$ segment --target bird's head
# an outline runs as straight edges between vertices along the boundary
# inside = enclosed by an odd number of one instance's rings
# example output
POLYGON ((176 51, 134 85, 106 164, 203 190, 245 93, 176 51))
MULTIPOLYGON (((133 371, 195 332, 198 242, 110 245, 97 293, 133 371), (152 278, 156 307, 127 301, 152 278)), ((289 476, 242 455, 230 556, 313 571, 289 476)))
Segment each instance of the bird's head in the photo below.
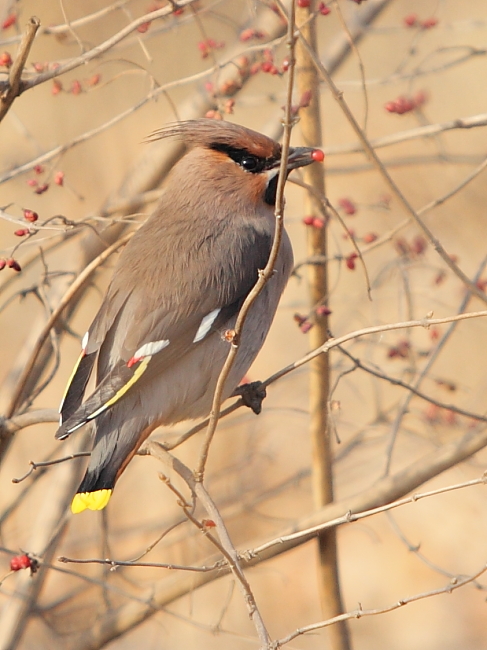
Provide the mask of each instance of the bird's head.
MULTIPOLYGON (((275 205, 282 150, 281 145, 270 138, 242 126, 227 122, 203 118, 174 124, 157 131, 149 137, 150 142, 161 138, 174 137, 183 140, 190 150, 180 163, 179 173, 195 175, 211 183, 211 187, 220 192, 232 192, 236 200, 249 201, 257 205, 262 202, 268 206, 275 205)), ((321 162, 325 157, 320 149, 305 147, 290 147, 286 169, 288 175, 294 169, 308 165, 314 162, 321 162)))

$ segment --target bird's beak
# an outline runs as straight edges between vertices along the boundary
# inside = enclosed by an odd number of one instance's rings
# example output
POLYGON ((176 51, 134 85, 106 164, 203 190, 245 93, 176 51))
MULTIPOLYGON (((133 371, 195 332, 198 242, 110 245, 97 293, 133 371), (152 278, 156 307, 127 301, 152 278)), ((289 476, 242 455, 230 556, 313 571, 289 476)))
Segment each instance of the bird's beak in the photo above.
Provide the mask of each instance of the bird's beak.
MULTIPOLYGON (((307 147, 295 147, 289 149, 287 168, 288 173, 294 169, 312 164, 314 162, 322 162, 324 159, 324 153, 319 149, 307 147)), ((278 161, 272 165, 272 169, 279 169, 280 165, 280 161, 278 161)))
POLYGON ((290 147, 287 167, 288 171, 301 167, 306 166, 314 162, 322 162, 324 158, 324 155, 322 151, 318 149, 306 147, 296 147, 291 149, 290 147))

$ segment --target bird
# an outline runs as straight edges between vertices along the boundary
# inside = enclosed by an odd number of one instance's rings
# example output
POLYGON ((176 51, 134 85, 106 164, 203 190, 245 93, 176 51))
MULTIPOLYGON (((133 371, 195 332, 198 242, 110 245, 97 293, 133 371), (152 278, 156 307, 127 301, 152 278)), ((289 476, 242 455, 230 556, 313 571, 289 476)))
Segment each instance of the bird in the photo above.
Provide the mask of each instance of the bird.
MULTIPOLYGON (((56 438, 61 440, 91 422, 95 440, 86 472, 70 506, 73 513, 104 508, 111 497, 115 484, 142 443, 156 427, 207 416, 210 412, 217 381, 229 351, 228 332, 234 328, 240 308, 267 263, 275 235, 275 204, 282 148, 275 140, 237 124, 205 118, 171 124, 153 133, 150 139, 176 138, 185 142, 186 152, 169 172, 165 189, 153 213, 137 231, 121 253, 100 309, 82 340, 81 353, 72 372, 60 406, 60 418, 56 438), (84 393, 96 363, 96 379, 93 393, 83 402, 84 393)), ((263 345, 293 266, 293 252, 287 233, 284 229, 272 277, 252 304, 244 324, 236 357, 223 389, 222 401, 232 395, 263 345)), ((294 169, 324 160, 322 151, 313 147, 290 147, 285 177, 294 169)))

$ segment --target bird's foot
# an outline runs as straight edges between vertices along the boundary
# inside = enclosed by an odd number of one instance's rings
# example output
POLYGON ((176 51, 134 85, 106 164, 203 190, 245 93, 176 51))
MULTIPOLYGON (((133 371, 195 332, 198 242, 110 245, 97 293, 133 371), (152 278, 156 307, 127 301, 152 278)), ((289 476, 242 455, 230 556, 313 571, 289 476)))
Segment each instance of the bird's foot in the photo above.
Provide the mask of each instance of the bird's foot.
POLYGON ((236 388, 232 396, 241 396, 244 404, 248 407, 256 414, 260 414, 262 407, 262 403, 266 396, 266 389, 260 380, 253 382, 241 385, 236 388))

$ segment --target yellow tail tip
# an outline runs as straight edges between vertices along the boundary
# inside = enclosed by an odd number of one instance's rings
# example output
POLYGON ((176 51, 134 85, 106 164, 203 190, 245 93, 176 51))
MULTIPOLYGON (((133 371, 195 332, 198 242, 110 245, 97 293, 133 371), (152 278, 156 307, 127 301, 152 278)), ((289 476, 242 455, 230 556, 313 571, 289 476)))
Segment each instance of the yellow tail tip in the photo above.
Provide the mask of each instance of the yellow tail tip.
POLYGON ((106 507, 110 499, 112 493, 112 489, 104 489, 93 492, 77 493, 74 497, 71 504, 71 510, 75 515, 87 509, 94 510, 101 510, 106 507))

